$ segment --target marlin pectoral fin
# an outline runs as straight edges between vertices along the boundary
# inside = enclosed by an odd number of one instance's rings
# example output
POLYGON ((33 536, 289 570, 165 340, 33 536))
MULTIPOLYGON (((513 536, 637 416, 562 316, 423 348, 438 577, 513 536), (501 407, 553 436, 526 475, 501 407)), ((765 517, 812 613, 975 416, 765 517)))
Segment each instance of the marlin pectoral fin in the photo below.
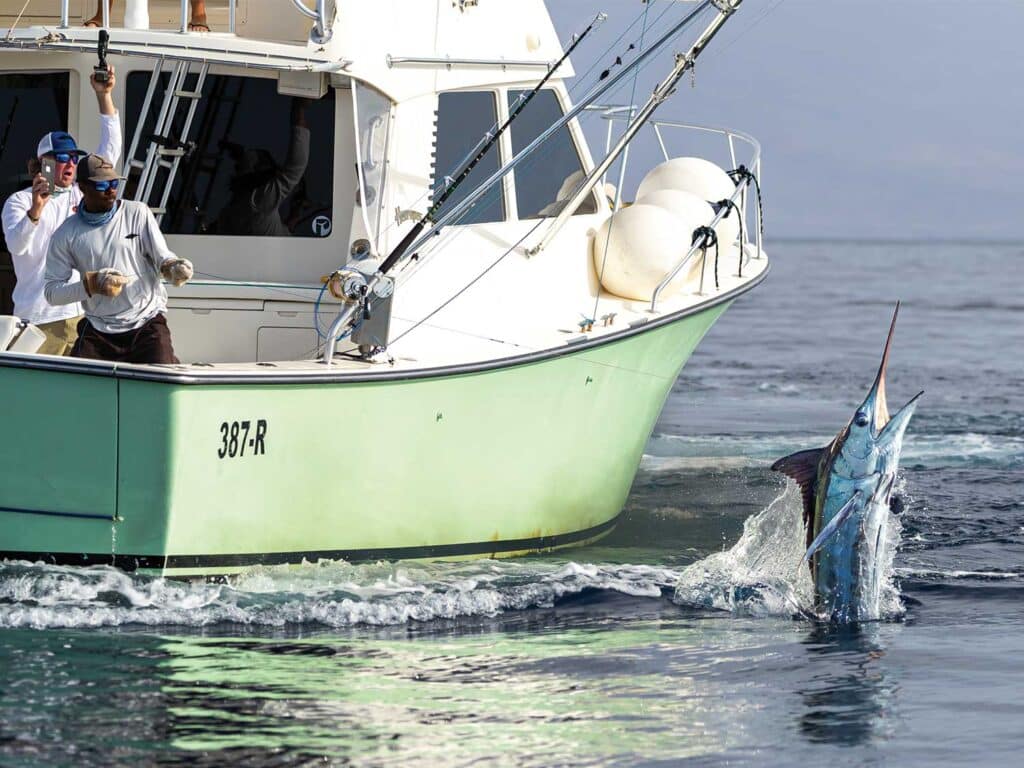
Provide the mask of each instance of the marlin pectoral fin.
POLYGON ((901 496, 895 495, 890 497, 889 505, 891 513, 898 516, 902 514, 905 508, 905 504, 901 496))
POLYGON ((809 530, 814 517, 816 498, 816 486, 818 478, 818 469, 821 459, 827 448, 817 448, 798 452, 777 460, 770 468, 774 471, 781 472, 797 482, 801 489, 803 501, 803 519, 809 530))
POLYGON ((859 506, 863 496, 862 491, 858 490, 853 495, 822 530, 809 547, 800 564, 808 562, 815 552, 823 546, 839 529, 859 506))

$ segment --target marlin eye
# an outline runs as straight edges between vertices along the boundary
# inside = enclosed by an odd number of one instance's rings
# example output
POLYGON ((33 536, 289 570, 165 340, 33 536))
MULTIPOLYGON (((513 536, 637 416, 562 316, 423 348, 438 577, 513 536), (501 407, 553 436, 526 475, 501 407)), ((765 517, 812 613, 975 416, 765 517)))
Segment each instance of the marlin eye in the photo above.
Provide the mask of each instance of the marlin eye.
POLYGON ((869 421, 867 414, 859 411, 856 415, 854 420, 856 425, 860 427, 864 427, 868 425, 869 421))

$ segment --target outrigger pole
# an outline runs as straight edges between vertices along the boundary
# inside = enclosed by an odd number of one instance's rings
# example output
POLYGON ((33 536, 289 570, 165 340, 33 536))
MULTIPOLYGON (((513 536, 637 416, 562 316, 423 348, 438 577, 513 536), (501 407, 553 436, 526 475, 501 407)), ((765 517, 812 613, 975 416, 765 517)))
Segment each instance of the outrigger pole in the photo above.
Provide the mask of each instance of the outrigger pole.
POLYGON ((591 191, 594 185, 606 172, 650 118, 658 107, 674 93, 677 84, 686 72, 694 67, 697 58, 705 49, 731 15, 736 11, 743 0, 711 0, 719 12, 686 54, 677 54, 675 64, 671 72, 654 90, 651 96, 627 126, 617 144, 581 183, 575 194, 564 206, 536 246, 526 251, 530 256, 535 255, 548 245, 567 220, 591 191))

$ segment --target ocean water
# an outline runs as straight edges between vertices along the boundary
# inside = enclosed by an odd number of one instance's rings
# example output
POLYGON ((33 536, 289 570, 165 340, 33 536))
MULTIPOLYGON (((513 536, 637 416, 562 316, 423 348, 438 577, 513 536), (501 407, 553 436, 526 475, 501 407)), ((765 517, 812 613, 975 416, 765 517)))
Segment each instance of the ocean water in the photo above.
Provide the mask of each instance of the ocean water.
POLYGON ((13 563, 0 564, 0 765, 795 765, 1015 764, 1024 741, 1024 502, 1021 498, 1024 463, 1024 303, 1016 273, 1024 254, 1020 245, 781 242, 772 245, 773 273, 761 287, 736 303, 710 333, 680 377, 653 435, 618 530, 597 545, 547 556, 496 562, 350 565, 342 563, 253 572, 229 584, 179 583, 137 577, 102 568, 82 570, 13 563), (803 617, 810 586, 797 564, 802 553, 798 495, 767 466, 782 454, 825 444, 849 418, 872 381, 896 298, 903 300, 888 376, 892 408, 926 390, 905 442, 900 489, 907 501, 886 621, 835 628, 803 617))

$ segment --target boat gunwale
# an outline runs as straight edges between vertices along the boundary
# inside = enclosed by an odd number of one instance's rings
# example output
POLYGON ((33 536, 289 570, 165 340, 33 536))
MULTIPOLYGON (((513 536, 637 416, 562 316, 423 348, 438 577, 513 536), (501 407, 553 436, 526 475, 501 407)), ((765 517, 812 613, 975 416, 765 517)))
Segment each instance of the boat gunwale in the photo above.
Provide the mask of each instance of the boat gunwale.
POLYGON ((519 367, 598 348, 642 334, 730 301, 751 290, 766 278, 770 270, 770 261, 761 272, 741 285, 711 299, 664 315, 656 319, 634 324, 622 330, 591 339, 587 338, 524 354, 469 363, 403 370, 361 371, 346 371, 341 369, 296 373, 288 373, 253 371, 246 374, 169 370, 163 365, 111 363, 86 359, 0 353, 0 368, 58 371, 64 373, 179 385, 262 385, 384 382, 441 378, 450 376, 481 373, 499 369, 519 367))

